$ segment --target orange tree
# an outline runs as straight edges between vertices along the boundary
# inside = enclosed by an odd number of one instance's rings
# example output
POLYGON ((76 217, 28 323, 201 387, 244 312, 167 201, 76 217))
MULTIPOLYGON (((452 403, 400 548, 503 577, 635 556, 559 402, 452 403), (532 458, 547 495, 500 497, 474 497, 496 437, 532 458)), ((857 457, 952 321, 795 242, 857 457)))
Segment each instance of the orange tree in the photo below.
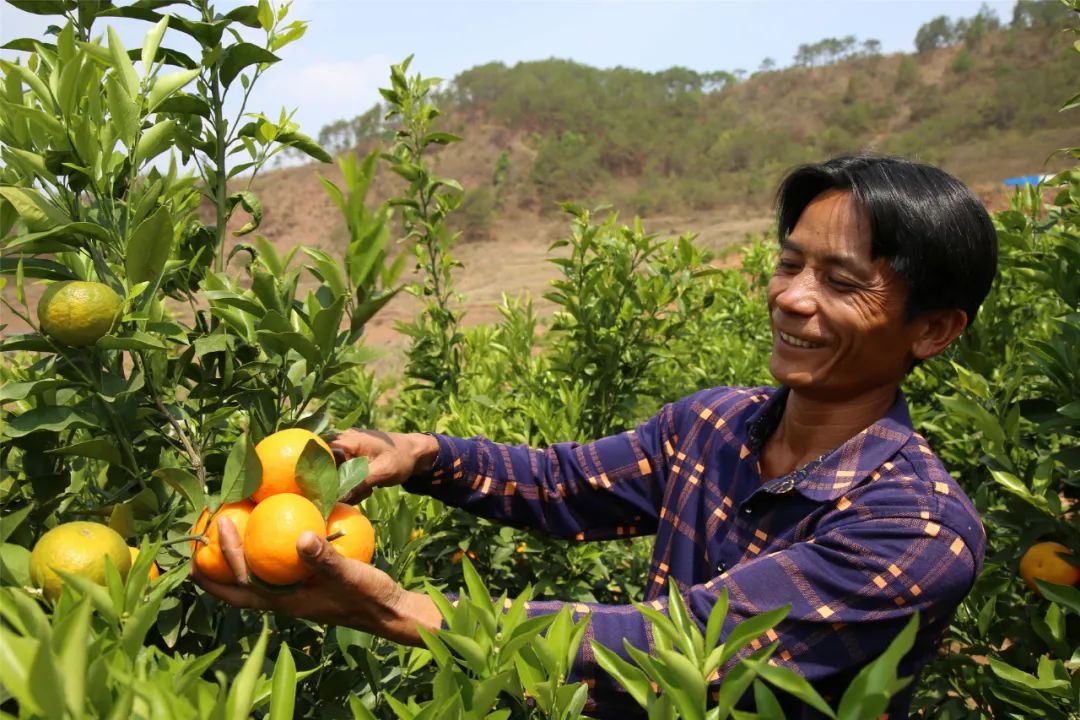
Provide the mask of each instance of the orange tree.
MULTIPOLYGON (((0 711, 18 717, 172 716, 570 718, 580 717, 585 689, 565 676, 585 629, 566 614, 526 621, 521 604, 530 596, 622 602, 639 597, 648 557, 645 544, 560 546, 452 513, 437 503, 392 489, 377 492, 364 507, 378 536, 375 562, 410 587, 427 585, 437 601, 446 580, 465 588, 457 607, 442 603, 448 630, 409 650, 355 631, 229 610, 185 583, 190 528, 204 506, 242 500, 259 477, 255 441, 283 427, 320 431, 364 420, 539 444, 619 430, 654 412, 659 403, 707 384, 764 381, 768 348, 760 289, 771 251, 755 243, 741 271, 706 272, 707 257, 688 237, 664 239, 575 206, 553 299, 561 311, 551 331, 542 334, 530 299, 504 299, 497 324, 462 329, 452 284, 454 236, 444 223, 460 202, 460 187, 432 172, 425 153, 459 138, 436 130, 431 79, 407 75, 408 61, 391 69, 388 117, 401 125, 383 160, 408 185, 386 205, 364 205, 380 157, 341 159, 342 186, 323 181, 343 215, 348 241, 340 259, 307 247, 281 254, 265 240, 229 241, 226 229, 234 212, 248 216, 237 235, 255 233, 263 213, 250 180, 284 146, 329 159, 283 115, 275 121, 246 109, 250 88, 305 27, 265 1, 219 13, 205 1, 116 3, 8 0, 21 9, 63 16, 50 38, 15 40, 25 60, 5 64, 0 119, 0 228, 6 312, 19 314, 32 331, 3 338, 0 566, 0 711), (69 575, 57 603, 44 607, 28 576, 29 547, 57 523, 85 518, 106 523, 143 547, 127 576, 107 566, 103 585, 69 575), (413 341, 402 391, 382 409, 359 342, 364 324, 395 292, 406 253, 387 257, 396 228, 423 271, 412 291, 429 301, 407 331, 413 341), (30 301, 40 285, 67 281, 101 282, 121 300, 103 336, 84 346, 40 330, 30 301), (143 48, 128 52, 104 25, 113 16, 148 22, 143 48), (199 47, 191 57, 171 47, 179 34, 199 47), (155 557, 167 571, 151 584, 147 574, 155 557), (225 112, 229 98, 240 98, 238 115, 225 112), (504 595, 494 599, 481 575, 504 595)), ((984 512, 991 538, 991 561, 948 638, 950 651, 927 672, 918 700, 928 716, 970 717, 1039 714, 1068 718, 1076 688, 1076 588, 1039 584, 1043 599, 1028 595, 1015 569, 1026 544, 1052 538, 1075 548, 1075 435, 1077 174, 1058 177, 1059 195, 1048 213, 1032 198, 997 218, 1003 245, 1003 277, 978 325, 952 357, 915 373, 908 388, 918 420, 984 512)), ((907 679, 895 677, 896 663, 911 644, 911 626, 831 709, 797 678, 768 664, 768 642, 725 677, 718 704, 705 707, 706 677, 781 619, 784 608, 751 620, 720 643, 723 604, 704 629, 690 622, 675 595, 671 617, 651 617, 659 654, 628 664, 594 647, 603 664, 654 717, 776 717, 777 692, 793 693, 831 717, 876 717, 907 679), (758 707, 754 714, 732 708, 744 694, 758 707)))

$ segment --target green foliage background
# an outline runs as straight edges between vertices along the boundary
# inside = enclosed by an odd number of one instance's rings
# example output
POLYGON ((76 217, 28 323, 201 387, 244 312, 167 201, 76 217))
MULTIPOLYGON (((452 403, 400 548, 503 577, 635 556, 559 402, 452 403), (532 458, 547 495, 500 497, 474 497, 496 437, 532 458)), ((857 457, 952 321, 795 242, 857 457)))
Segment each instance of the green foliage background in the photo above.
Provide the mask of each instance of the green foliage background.
MULTIPOLYGON (((245 174, 288 146, 330 159, 286 117, 224 117, 224 94, 247 91, 280 49, 304 29, 266 1, 222 14, 198 0, 167 21, 146 5, 38 4, 40 11, 67 14, 54 44, 27 42, 28 63, 4 63, 0 199, 4 278, 17 292, 7 308, 36 325, 23 295, 28 284, 76 278, 106 282, 126 299, 115 331, 90 348, 67 348, 36 332, 3 338, 0 509, 0 712, 6 717, 549 717, 579 717, 585 693, 565 676, 583 629, 565 614, 531 622, 515 609, 525 597, 624 603, 641 598, 649 541, 568 545, 487 523, 393 488, 377 492, 364 504, 379 537, 376 563, 411 589, 466 589, 458 608, 443 607, 451 631, 419 648, 402 648, 360 632, 228 609, 186 583, 189 528, 202 505, 244 496, 250 481, 249 443, 280 427, 302 426, 321 431, 363 423, 385 429, 421 428, 537 445, 596 437, 632 427, 667 402, 706 386, 766 384, 770 340, 762 292, 774 264, 768 237, 748 243, 741 268, 716 270, 691 236, 664 238, 600 209, 565 203, 567 253, 548 297, 558 310, 546 329, 528 297, 503 298, 500 322, 464 328, 453 282, 455 233, 448 224, 463 201, 459 186, 431 171, 430 151, 461 139, 441 129, 434 80, 408 74, 409 61, 393 67, 383 120, 395 132, 383 155, 341 158, 343 186, 324 182, 349 231, 341 257, 304 247, 281 255, 266 241, 227 241, 225 227, 234 211, 252 217, 243 234, 255 233, 263 212, 245 174), (128 577, 113 572, 104 588, 72 578, 57 606, 46 609, 28 586, 27 557, 36 538, 59 522, 90 517, 108 523, 144 551, 128 577), (403 376, 391 396, 365 365, 363 326, 401 289, 400 271, 410 255, 423 271, 409 290, 425 301, 418 319, 404 328, 413 341, 403 376), (150 27, 143 49, 128 52, 112 34, 95 43, 90 26, 116 15, 148 20, 150 27), (379 204, 367 198, 380 167, 406 180, 399 195, 379 204), (151 163, 170 149, 198 163, 199 180, 151 163), (167 47, 174 31, 198 40, 202 57, 179 57, 167 47), (227 33, 234 22, 262 34, 259 46, 227 33), (168 572, 152 586, 144 578, 152 557, 168 572), (199 195, 215 210, 209 220, 198 215, 199 195), (301 275, 316 281, 301 292, 301 275)), ((1080 168, 1047 182, 1048 201, 1031 189, 995 218, 1002 249, 1001 275, 976 324, 948 354, 916 369, 906 386, 915 421, 979 507, 991 539, 986 569, 955 619, 940 656, 920 678, 915 707, 925 718, 1076 717, 1080 701, 1080 589, 1042 584, 1037 598, 1018 580, 1017 563, 1029 544, 1054 538, 1080 552, 1075 506, 1080 482, 1080 382, 1080 168)), ((810 688, 765 662, 774 645, 750 655, 724 680, 720 704, 706 707, 706 679, 716 658, 735 653, 778 620, 784 609, 764 615, 726 642, 689 621, 675 600, 671 617, 649 617, 662 641, 656 659, 605 665, 655 717, 775 717, 778 692, 822 704, 810 688), (731 707, 746 692, 756 711, 731 707)), ((894 670, 911 636, 907 630, 826 715, 874 717, 903 682, 894 670)), ((556 153, 587 153, 591 135, 539 131, 556 153)), ((677 172, 710 181, 691 164, 677 172)), ((666 83, 695 82, 676 72, 666 83)), ((596 154, 594 170, 611 172, 596 154)))

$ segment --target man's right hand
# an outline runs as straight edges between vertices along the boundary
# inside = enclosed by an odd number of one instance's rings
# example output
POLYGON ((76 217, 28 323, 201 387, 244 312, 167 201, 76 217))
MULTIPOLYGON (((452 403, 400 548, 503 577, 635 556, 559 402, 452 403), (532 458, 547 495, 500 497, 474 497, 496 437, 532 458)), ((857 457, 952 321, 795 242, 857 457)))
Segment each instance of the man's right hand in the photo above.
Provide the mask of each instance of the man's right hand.
POLYGON ((369 471, 366 479, 342 500, 348 503, 355 503, 369 496, 375 487, 399 485, 412 476, 430 470, 438 453, 438 442, 433 436, 420 433, 390 433, 372 430, 354 428, 342 432, 328 442, 337 455, 338 451, 348 460, 357 457, 369 457, 369 471))

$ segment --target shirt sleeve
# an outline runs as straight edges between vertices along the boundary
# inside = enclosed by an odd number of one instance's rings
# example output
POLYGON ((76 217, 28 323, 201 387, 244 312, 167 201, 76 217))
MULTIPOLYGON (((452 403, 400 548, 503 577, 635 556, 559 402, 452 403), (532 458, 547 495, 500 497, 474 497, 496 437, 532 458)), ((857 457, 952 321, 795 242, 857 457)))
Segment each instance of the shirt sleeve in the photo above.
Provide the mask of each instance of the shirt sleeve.
MULTIPOLYGON (((690 613, 703 632, 710 613, 723 590, 729 592, 729 607, 723 637, 738 623, 763 612, 791 604, 790 614, 773 629, 753 641, 744 655, 777 641, 773 659, 820 685, 845 676, 883 652, 914 612, 921 611, 921 624, 947 621, 976 578, 974 556, 961 538, 946 528, 914 517, 863 520, 833 529, 807 542, 745 562, 703 584, 679 588, 690 613)), ((570 602, 576 620, 588 613, 591 620, 573 668, 573 678, 590 684, 590 706, 603 717, 635 705, 611 678, 599 669, 589 641, 594 640, 629 660, 622 639, 649 653, 653 649, 650 627, 633 605, 616 606, 570 602)), ((568 603, 540 601, 527 604, 530 615, 555 613, 568 603)), ((665 597, 648 604, 666 615, 669 600, 665 597)), ((715 682, 737 662, 738 656, 718 671, 715 682)), ((916 648, 915 656, 930 648, 916 648)))
POLYGON ((479 516, 558 537, 579 540, 598 540, 655 533, 667 472, 664 444, 670 444, 683 400, 666 406, 655 416, 633 430, 586 444, 558 443, 544 449, 499 444, 482 437, 464 439, 435 434, 439 444, 438 459, 430 474, 412 478, 403 486, 410 492, 425 494, 479 516))

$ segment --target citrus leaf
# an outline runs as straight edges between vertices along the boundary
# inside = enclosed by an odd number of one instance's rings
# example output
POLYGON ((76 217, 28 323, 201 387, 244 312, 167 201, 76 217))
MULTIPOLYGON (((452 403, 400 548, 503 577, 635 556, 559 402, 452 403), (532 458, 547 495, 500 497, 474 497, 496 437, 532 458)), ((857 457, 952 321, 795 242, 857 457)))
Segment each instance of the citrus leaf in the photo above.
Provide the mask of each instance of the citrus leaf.
MULTIPOLYGON (((29 572, 30 550, 20 545, 9 543, 3 543, 0 547, 0 582, 5 585, 17 587, 26 587, 31 584, 29 572)), ((8 519, 5 517, 5 526, 8 519)))
POLYGON ((68 219, 61 211, 50 203, 37 191, 27 188, 5 186, 0 188, 0 196, 10 204, 32 232, 47 231, 53 230, 59 225, 65 225, 68 219))
POLYGON ((141 164, 153 159, 167 148, 175 135, 175 127, 176 123, 172 120, 165 120, 144 131, 136 146, 134 154, 134 161, 141 164))
POLYGON ((39 406, 19 415, 12 417, 2 431, 3 435, 12 438, 22 437, 30 433, 42 431, 49 432, 59 432, 74 427, 93 427, 100 424, 100 420, 83 408, 67 406, 39 406))
POLYGON ((152 472, 153 476, 159 478, 179 493, 192 507, 197 509, 206 506, 206 500, 204 490, 197 477, 189 471, 181 468, 161 468, 152 472))
POLYGON ((325 163, 332 163, 332 158, 328 152, 324 149, 312 138, 298 131, 281 133, 276 137, 280 143, 297 149, 311 157, 325 163))
POLYGON ((129 283, 153 282, 158 278, 171 254, 173 243, 173 222, 167 207, 162 206, 139 225, 127 242, 125 262, 129 283))
POLYGON ((223 86, 227 88, 244 68, 254 64, 278 62, 280 58, 264 48, 247 42, 234 45, 225 50, 220 67, 219 78, 223 86))
POLYGON ((335 494, 337 498, 343 498, 352 490, 361 484, 368 474, 369 468, 369 462, 367 457, 355 457, 343 463, 338 469, 338 486, 335 494))
POLYGON ((251 496, 258 488, 262 479, 262 465, 249 436, 246 435, 235 443, 227 459, 222 479, 221 490, 221 503, 227 503, 236 502, 251 496))
POLYGON ((256 684, 260 677, 269 635, 269 626, 264 616, 262 631, 250 654, 235 679, 229 691, 226 706, 226 717, 230 720, 244 720, 250 716, 256 684))
POLYGON ((149 73, 151 65, 156 57, 158 48, 168 24, 168 16, 165 16, 146 34, 140 56, 142 67, 144 73, 149 73))
POLYGON ((184 70, 157 77, 149 93, 148 102, 148 111, 160 111, 162 103, 171 97, 182 88, 199 76, 199 68, 198 69, 184 70))
POLYGON ((1035 581, 1043 597, 1068 608, 1080 615, 1080 590, 1075 587, 1066 585, 1050 583, 1037 577, 1035 581))
POLYGON ((109 26, 107 30, 108 36, 109 52, 114 70, 118 73, 129 96, 134 99, 139 96, 139 80, 131 60, 120 39, 113 27, 109 26))
POLYGON ((294 715, 297 677, 295 663, 288 645, 283 642, 279 650, 272 679, 272 685, 269 720, 290 720, 294 715))
POLYGON ((128 334, 122 335, 106 335, 98 339, 95 346, 101 349, 112 350, 165 350, 169 348, 158 337, 142 331, 137 330, 128 334))
POLYGON ((251 220, 238 230, 233 232, 233 236, 241 236, 256 230, 261 223, 263 213, 261 203, 255 194, 249 190, 244 190, 228 196, 226 203, 229 218, 238 204, 251 215, 251 220))
POLYGON ((296 480, 302 494, 312 502, 321 512, 324 518, 328 517, 334 505, 338 500, 338 474, 333 457, 318 443, 313 439, 307 441, 301 454, 297 460, 295 472, 296 480))
POLYGON ((59 448, 54 448, 46 451, 50 454, 84 457, 103 460, 111 464, 118 464, 122 461, 119 451, 113 443, 103 438, 97 438, 59 448))

